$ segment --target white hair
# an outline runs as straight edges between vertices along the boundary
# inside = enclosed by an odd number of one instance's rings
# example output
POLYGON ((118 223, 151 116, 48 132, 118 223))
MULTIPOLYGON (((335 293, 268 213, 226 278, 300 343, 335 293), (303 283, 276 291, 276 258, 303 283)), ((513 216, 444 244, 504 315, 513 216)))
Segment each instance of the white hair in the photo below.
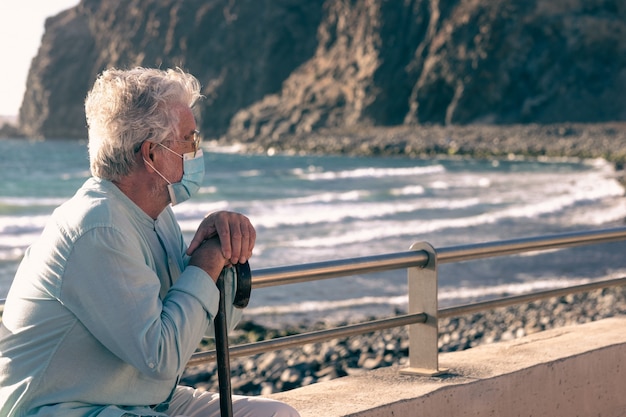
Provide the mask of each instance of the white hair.
POLYGON ((195 77, 178 69, 162 70, 137 67, 130 70, 108 69, 98 77, 86 98, 85 107, 89 136, 89 151, 91 174, 97 177, 115 181, 129 174, 135 165, 135 155, 144 141, 148 140, 157 143, 178 135, 179 112, 173 110, 181 104, 192 108, 200 96, 200 83, 195 77))

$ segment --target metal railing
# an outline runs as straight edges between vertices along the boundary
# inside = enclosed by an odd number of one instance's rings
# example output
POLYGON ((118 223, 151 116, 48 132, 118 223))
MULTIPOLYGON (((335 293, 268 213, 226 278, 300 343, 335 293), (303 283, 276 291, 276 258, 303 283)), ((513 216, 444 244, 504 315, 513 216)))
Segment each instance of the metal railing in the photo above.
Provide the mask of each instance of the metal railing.
MULTIPOLYGON (((519 254, 529 252, 585 246, 626 240, 626 227, 541 236, 458 246, 436 249, 424 242, 414 244, 409 251, 372 256, 263 269, 253 271, 252 288, 260 288, 350 276, 362 273, 369 273, 401 269, 408 269, 408 313, 394 317, 318 331, 287 336, 253 343, 231 346, 229 350, 231 357, 249 356, 264 352, 367 333, 379 330, 409 325, 409 367, 403 373, 434 375, 444 372, 438 367, 438 320, 542 299, 603 288, 626 285, 626 278, 598 281, 586 284, 502 298, 438 310, 438 264, 450 263, 519 254)), ((187 364, 191 366, 215 359, 217 353, 213 350, 195 353, 187 364)), ((0 300, 0 313, 4 306, 4 300, 0 300)))
MULTIPOLYGON (((270 268, 253 271, 252 288, 260 288, 377 272, 407 268, 408 274, 408 313, 404 315, 313 332, 299 334, 230 347, 230 357, 249 356, 264 352, 372 332, 394 327, 409 325, 409 365, 402 373, 426 375, 436 375, 445 371, 438 366, 438 320, 542 299, 603 288, 626 285, 626 278, 598 281, 592 283, 502 298, 438 310, 438 264, 458 262, 518 254, 535 251, 542 251, 592 245, 626 240, 626 227, 616 228, 559 234, 473 244, 435 249, 427 243, 420 242, 413 245, 409 251, 381 255, 270 268)), ((215 359, 215 351, 205 351, 194 354, 187 366, 191 366, 215 359)))

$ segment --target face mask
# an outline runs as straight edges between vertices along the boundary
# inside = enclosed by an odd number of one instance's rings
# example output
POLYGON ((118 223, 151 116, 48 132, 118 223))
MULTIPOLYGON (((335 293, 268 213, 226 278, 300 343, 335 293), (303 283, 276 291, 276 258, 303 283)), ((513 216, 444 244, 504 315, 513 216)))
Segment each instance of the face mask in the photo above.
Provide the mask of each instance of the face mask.
POLYGON ((170 196, 171 204, 175 205, 187 200, 199 190, 205 174, 203 154, 201 148, 196 152, 194 158, 194 153, 186 153, 182 155, 178 154, 162 144, 162 146, 183 159, 183 175, 180 182, 172 183, 166 178, 147 161, 144 158, 144 162, 154 169, 168 184, 167 188, 170 196))

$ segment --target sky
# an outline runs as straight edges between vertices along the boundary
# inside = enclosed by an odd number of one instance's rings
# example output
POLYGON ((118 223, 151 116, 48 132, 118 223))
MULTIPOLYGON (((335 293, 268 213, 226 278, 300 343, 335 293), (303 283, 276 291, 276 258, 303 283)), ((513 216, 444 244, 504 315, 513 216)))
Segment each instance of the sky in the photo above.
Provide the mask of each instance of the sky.
POLYGON ((80 0, 0 0, 0 56, 2 60, 0 64, 0 115, 6 115, 10 116, 18 114, 25 89, 27 76, 31 60, 36 55, 44 30, 45 19, 78 4, 80 0))

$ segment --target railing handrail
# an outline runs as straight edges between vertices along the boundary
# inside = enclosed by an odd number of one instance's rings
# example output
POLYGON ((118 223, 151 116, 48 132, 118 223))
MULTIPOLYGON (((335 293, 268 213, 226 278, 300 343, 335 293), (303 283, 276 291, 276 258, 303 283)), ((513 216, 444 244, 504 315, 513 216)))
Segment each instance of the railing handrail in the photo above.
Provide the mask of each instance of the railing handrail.
MULTIPOLYGON (((259 288, 334 278, 362 273, 370 273, 412 267, 422 267, 428 260, 428 255, 423 251, 407 251, 380 255, 351 258, 295 265, 267 268, 253 271, 252 288, 259 288)), ((612 242, 626 239, 626 227, 584 231, 547 235, 448 247, 437 249, 437 263, 451 263, 500 256, 519 254, 526 252, 545 250, 612 242)))
MULTIPOLYGON (((334 328, 298 334, 232 346, 229 349, 231 357, 243 357, 305 344, 325 341, 337 338, 347 337, 417 323, 423 323, 427 318, 426 313, 415 313, 402 315, 334 328)), ((439 309, 439 318, 449 318, 519 304, 555 297, 605 288, 626 285, 626 277, 624 277, 555 289, 539 291, 520 295, 499 298, 485 301, 439 309)), ((186 366, 194 366, 216 359, 216 351, 212 349, 195 353, 186 366)))
POLYGON ((350 258, 312 263, 275 267, 256 270, 252 273, 252 288, 260 288, 297 283, 354 275, 360 273, 370 273, 412 267, 422 267, 428 260, 428 255, 422 251, 407 251, 378 255, 350 258))
MULTIPOLYGON (((356 324, 310 332, 292 335, 250 343, 238 345, 230 347, 229 351, 231 357, 241 357, 300 345, 328 340, 340 337, 346 337, 396 327, 417 323, 422 323, 426 321, 426 314, 422 313, 408 314, 356 324)), ((190 366, 194 365, 215 359, 216 355, 216 350, 210 350, 195 353, 187 365, 190 366)))
MULTIPOLYGON (((431 248, 433 252, 425 250, 429 245, 413 245, 420 249, 386 254, 277 267, 255 270, 252 274, 252 288, 260 288, 297 283, 405 268, 424 268, 429 265, 440 263, 450 263, 554 249, 559 249, 626 240, 626 227, 614 228, 538 236, 447 247, 436 249, 431 248), (430 259, 434 252, 436 260, 430 259)), ((314 342, 366 333, 382 329, 427 322, 429 315, 422 312, 410 312, 409 314, 352 325, 272 339, 264 341, 230 347, 231 356, 245 356, 314 342)), ((614 286, 626 285, 626 277, 609 280, 597 281, 591 283, 480 302, 437 310, 431 313, 441 318, 457 316, 541 299, 614 286)), ((194 354, 187 365, 193 365, 213 359, 216 351, 205 351, 194 354)), ((4 300, 0 300, 0 312, 4 306, 4 300)))
POLYGON ((582 231, 522 238, 474 244, 462 245, 446 248, 437 249, 437 258, 439 263, 449 263, 493 257, 511 255, 534 251, 540 251, 552 249, 560 249, 604 243, 608 243, 626 239, 626 227, 613 228, 587 231, 582 231))
POLYGON ((538 291, 530 293, 511 296, 456 306, 439 309, 439 318, 447 318, 470 314, 493 309, 531 302, 546 298, 559 297, 575 293, 587 292, 599 289, 626 285, 626 277, 616 278, 596 281, 589 283, 547 290, 538 291))
MULTIPOLYGON (((253 272, 253 287, 258 288, 339 277, 361 273, 370 273, 403 268, 422 267, 428 262, 428 254, 422 250, 395 253, 263 269, 253 272)), ((626 239, 626 227, 589 231, 583 231, 488 242, 436 249, 437 263, 449 263, 518 254, 533 251, 539 251, 613 242, 626 239)), ((626 285, 626 278, 620 278, 593 282, 581 285, 548 290, 446 308, 438 310, 438 315, 441 319, 548 298, 613 286, 626 285)), ((373 331, 368 322, 350 326, 290 336, 230 347, 232 356, 246 356, 283 348, 373 331)), ((195 353, 189 364, 193 365, 215 358, 215 351, 210 351, 195 353)), ((379 329, 401 326, 405 324, 393 324, 394 318, 375 321, 383 324, 379 329)), ((405 316, 397 316, 403 320, 408 316, 418 317, 414 323, 421 322, 424 312, 405 316)))

